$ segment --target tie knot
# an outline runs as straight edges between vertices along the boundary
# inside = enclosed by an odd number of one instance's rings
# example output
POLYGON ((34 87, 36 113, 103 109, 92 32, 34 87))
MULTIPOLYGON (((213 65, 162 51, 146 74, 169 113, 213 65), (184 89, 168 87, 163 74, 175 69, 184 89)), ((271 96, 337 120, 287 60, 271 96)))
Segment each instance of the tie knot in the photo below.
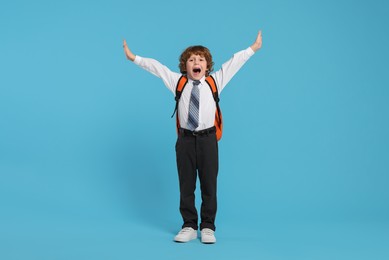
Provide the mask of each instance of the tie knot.
POLYGON ((198 80, 194 80, 193 83, 194 86, 198 86, 200 83, 200 81, 198 80))

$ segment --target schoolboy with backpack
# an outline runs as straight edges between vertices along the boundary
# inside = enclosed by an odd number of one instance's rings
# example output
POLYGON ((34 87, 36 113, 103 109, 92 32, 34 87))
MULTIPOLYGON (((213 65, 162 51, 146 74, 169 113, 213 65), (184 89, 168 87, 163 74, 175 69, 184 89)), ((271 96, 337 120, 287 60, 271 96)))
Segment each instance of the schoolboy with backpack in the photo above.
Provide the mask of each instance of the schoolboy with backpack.
POLYGON ((195 194, 197 176, 199 176, 202 201, 200 215, 201 220, 200 225, 202 243, 215 243, 215 220, 217 208, 217 180, 219 160, 218 155, 218 142, 222 135, 223 124, 221 111, 219 105, 219 95, 226 85, 245 63, 262 45, 262 36, 260 30, 255 41, 250 47, 234 54, 232 58, 223 64, 221 69, 212 74, 213 64, 211 52, 205 46, 190 46, 181 54, 179 63, 180 73, 173 72, 156 60, 135 55, 129 49, 124 39, 123 46, 126 57, 140 67, 162 79, 167 88, 175 95, 176 104, 173 115, 176 113, 176 121, 178 138, 176 144, 176 157, 180 191, 180 212, 184 222, 182 228, 174 238, 175 242, 187 242, 197 238, 198 222, 198 214, 195 205, 195 194))

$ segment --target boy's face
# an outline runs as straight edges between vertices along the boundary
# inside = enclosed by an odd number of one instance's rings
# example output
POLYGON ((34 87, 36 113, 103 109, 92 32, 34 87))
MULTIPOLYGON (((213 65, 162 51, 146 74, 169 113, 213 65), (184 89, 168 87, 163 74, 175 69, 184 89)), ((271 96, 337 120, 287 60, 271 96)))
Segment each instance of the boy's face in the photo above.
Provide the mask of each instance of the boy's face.
POLYGON ((199 80, 206 74, 207 68, 207 62, 205 58, 205 57, 198 55, 192 54, 186 62, 186 67, 187 75, 190 79, 195 80, 199 80))

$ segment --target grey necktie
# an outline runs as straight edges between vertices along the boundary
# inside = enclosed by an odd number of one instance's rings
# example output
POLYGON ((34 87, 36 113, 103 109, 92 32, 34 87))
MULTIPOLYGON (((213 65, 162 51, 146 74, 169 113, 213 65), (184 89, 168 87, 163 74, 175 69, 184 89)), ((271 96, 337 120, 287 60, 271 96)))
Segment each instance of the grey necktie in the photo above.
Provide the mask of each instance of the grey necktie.
POLYGON ((193 87, 191 93, 189 108, 188 119, 188 128, 193 131, 198 127, 199 117, 199 89, 198 85, 200 84, 200 81, 196 80, 194 81, 193 82, 193 87))

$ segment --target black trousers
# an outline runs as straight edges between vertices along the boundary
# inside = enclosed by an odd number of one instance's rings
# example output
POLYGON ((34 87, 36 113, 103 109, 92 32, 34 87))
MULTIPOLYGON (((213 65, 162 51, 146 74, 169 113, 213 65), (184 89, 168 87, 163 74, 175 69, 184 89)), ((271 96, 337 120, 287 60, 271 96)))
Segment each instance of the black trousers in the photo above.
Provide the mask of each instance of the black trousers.
POLYGON ((209 228, 215 231, 215 220, 217 208, 217 186, 218 164, 218 144, 215 132, 196 135, 180 131, 176 145, 176 155, 180 192, 180 210, 184 223, 182 227, 191 227, 198 230, 198 214, 195 205, 195 193, 197 176, 199 176, 202 201, 201 208, 201 217, 200 230, 204 228, 209 228))

